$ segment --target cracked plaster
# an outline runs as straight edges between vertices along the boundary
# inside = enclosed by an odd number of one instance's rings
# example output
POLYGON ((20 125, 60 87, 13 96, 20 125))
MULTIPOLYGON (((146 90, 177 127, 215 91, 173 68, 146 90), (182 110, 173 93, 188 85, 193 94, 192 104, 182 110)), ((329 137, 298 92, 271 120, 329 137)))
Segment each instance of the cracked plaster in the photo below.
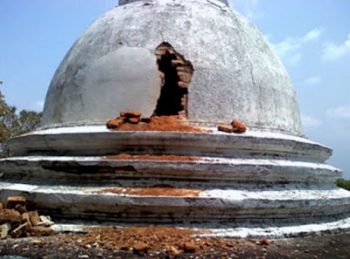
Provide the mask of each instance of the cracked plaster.
POLYGON ((107 119, 112 118, 121 110, 134 109, 141 111, 145 116, 150 116, 155 107, 156 100, 160 93, 160 84, 154 52, 157 46, 164 41, 168 42, 192 64, 195 70, 190 85, 188 95, 188 117, 190 124, 213 125, 234 119, 244 122, 249 127, 284 132, 295 135, 301 135, 301 127, 299 109, 293 86, 283 65, 270 48, 261 33, 248 21, 225 5, 225 1, 206 0, 168 1, 151 1, 137 1, 114 8, 96 20, 75 43, 60 65, 51 83, 46 99, 42 123, 43 127, 62 126, 76 123, 93 124, 104 123, 107 119))

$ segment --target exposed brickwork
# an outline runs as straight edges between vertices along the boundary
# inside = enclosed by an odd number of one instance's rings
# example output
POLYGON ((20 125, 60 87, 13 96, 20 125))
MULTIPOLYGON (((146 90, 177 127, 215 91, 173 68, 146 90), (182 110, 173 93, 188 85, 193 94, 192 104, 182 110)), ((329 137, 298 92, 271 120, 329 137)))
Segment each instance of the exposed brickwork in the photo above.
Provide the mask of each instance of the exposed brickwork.
MULTIPOLYGON (((159 131, 182 132, 204 132, 204 130, 188 125, 182 123, 180 119, 181 115, 185 116, 184 111, 180 111, 178 116, 159 116, 145 117, 141 117, 141 113, 133 111, 132 113, 134 117, 127 115, 130 112, 122 111, 119 113, 125 117, 118 117, 114 119, 109 120, 106 124, 107 128, 114 130, 127 131, 159 131)), ((188 96, 183 96, 184 101, 188 96)))
POLYGON ((180 54, 167 42, 164 42, 159 45, 155 51, 155 53, 159 70, 159 75, 161 79, 161 93, 155 110, 153 115, 161 116, 178 115, 182 118, 187 118, 187 101, 188 89, 194 70, 191 62, 187 60, 180 54))

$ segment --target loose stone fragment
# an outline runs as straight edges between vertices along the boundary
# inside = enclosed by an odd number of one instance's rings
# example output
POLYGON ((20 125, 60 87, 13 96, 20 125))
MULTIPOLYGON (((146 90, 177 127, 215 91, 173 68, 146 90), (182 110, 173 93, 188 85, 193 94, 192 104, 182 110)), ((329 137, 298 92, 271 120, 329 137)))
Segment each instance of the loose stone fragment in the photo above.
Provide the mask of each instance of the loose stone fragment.
POLYGON ((21 222, 22 218, 22 217, 19 212, 12 209, 2 209, 4 210, 0 210, 0 225, 1 223, 10 222, 10 223, 17 222, 21 222))
POLYGON ((46 216, 42 215, 40 217, 40 223, 39 221, 38 225, 43 226, 49 227, 50 226, 54 224, 53 220, 52 222, 50 216, 46 216))
POLYGON ((148 244, 142 242, 138 242, 134 244, 133 249, 136 253, 140 253, 145 252, 148 250, 148 244))
POLYGON ((236 245, 232 242, 227 242, 226 245, 228 247, 233 247, 236 245))
POLYGON ((266 238, 262 238, 259 242, 260 245, 269 245, 270 243, 270 241, 266 238))
POLYGON ((138 124, 140 122, 141 118, 139 117, 129 117, 131 118, 127 118, 127 121, 130 123, 134 124, 138 124))
POLYGON ((167 249, 167 251, 169 258, 176 258, 180 253, 178 249, 177 249, 173 246, 168 246, 167 249))
POLYGON ((233 127, 230 125, 225 124, 222 124, 218 125, 218 131, 224 131, 222 132, 232 133, 233 131, 233 127))
POLYGON ((37 211, 30 211, 29 214, 30 222, 31 222, 33 226, 37 226, 39 224, 40 220, 40 219, 39 215, 37 211))
POLYGON ((47 236, 53 234, 53 229, 49 228, 50 227, 39 226, 35 226, 31 228, 30 229, 30 234, 34 236, 47 236))
POLYGON ((24 223, 19 226, 12 231, 11 232, 10 234, 12 238, 16 238, 19 237, 30 227, 28 222, 27 222, 25 223, 24 223))
POLYGON ((115 118, 117 119, 112 119, 107 122, 106 125, 108 129, 113 129, 117 128, 123 124, 124 123, 124 119, 122 118, 115 118))
POLYGON ((130 118, 141 117, 141 112, 135 111, 121 111, 120 114, 121 118, 122 117, 130 118))
POLYGON ((1 239, 5 239, 7 237, 8 233, 9 232, 11 228, 11 224, 8 222, 5 223, 0 226, 1 235, 1 239))
POLYGON ((16 205, 19 204, 23 206, 25 206, 26 202, 26 198, 22 196, 10 196, 12 197, 8 197, 7 201, 6 206, 7 209, 11 209, 15 208, 16 205))
POLYGON ((233 120, 231 123, 234 132, 241 133, 245 132, 247 128, 246 127, 244 124, 236 120, 233 120))
POLYGON ((30 216, 29 218, 29 214, 30 213, 26 212, 22 214, 22 223, 27 223, 28 222, 31 226, 30 216))
POLYGON ((21 213, 21 214, 26 212, 27 211, 25 206, 20 205, 22 204, 17 204, 15 207, 16 210, 21 213))
POLYGON ((184 251, 187 252, 195 252, 196 248, 196 247, 193 243, 189 242, 185 242, 184 245, 184 251))

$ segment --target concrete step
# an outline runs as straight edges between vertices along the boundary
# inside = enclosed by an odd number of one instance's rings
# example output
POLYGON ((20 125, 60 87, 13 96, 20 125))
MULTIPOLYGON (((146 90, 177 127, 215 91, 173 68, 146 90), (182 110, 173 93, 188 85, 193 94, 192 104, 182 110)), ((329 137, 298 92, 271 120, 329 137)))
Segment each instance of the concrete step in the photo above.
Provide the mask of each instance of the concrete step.
POLYGON ((331 150, 324 146, 301 137, 277 133, 253 131, 249 131, 243 134, 229 134, 218 131, 216 128, 205 128, 207 133, 158 132, 156 131, 110 131, 104 126, 84 126, 79 127, 71 127, 55 129, 50 129, 38 131, 11 139, 8 143, 8 147, 12 156, 42 155, 49 156, 101 156, 112 155, 121 153, 138 154, 168 154, 198 156, 221 157, 234 158, 247 157, 262 157, 274 159, 282 158, 303 161, 317 162, 321 163, 328 159, 331 154, 331 150))
POLYGON ((101 126, 97 127, 90 126, 41 130, 11 140, 9 146, 13 156, 0 160, 1 175, 0 188, 0 202, 5 202, 6 197, 21 195, 26 197, 28 205, 59 220, 92 222, 113 222, 117 224, 167 224, 177 226, 184 225, 217 230, 217 234, 226 233, 224 229, 238 229, 243 227, 258 235, 257 229, 261 228, 263 233, 274 228, 274 233, 278 233, 278 229, 290 229, 291 233, 303 233, 302 226, 318 225, 323 226, 331 222, 340 222, 349 218, 350 212, 350 193, 335 186, 334 181, 341 176, 341 170, 323 163, 332 154, 330 149, 301 137, 282 134, 250 131, 244 134, 227 134, 215 131, 203 133, 147 132, 111 132, 101 126))
POLYGON ((0 187, 1 198, 21 195, 26 197, 30 205, 54 217, 78 219, 84 219, 133 223, 141 222, 146 223, 185 223, 192 224, 200 222, 205 223, 238 224, 271 223, 279 225, 316 222, 338 217, 350 211, 350 192, 333 186, 279 185, 264 188, 256 185, 243 185, 240 189, 218 188, 206 189, 184 188, 176 188, 167 186, 137 187, 116 187, 112 186, 96 187, 64 186, 39 186, 23 184, 2 183, 0 187))
POLYGON ((100 184, 107 182, 122 182, 124 178, 144 179, 153 178, 193 181, 197 180, 202 181, 224 181, 227 183, 232 182, 232 184, 244 182, 267 183, 333 183, 337 178, 341 177, 341 170, 322 163, 304 162, 290 160, 251 158, 226 158, 204 157, 191 157, 191 160, 185 160, 180 156, 173 156, 170 160, 164 159, 160 160, 155 156, 148 156, 146 160, 139 157, 128 159, 116 159, 112 157, 91 157, 47 156, 28 156, 26 157, 13 157, 1 160, 0 165, 3 170, 4 174, 3 178, 10 179, 20 179, 29 182, 50 182, 53 184, 64 184, 78 182, 85 182, 89 184, 96 181, 100 184))

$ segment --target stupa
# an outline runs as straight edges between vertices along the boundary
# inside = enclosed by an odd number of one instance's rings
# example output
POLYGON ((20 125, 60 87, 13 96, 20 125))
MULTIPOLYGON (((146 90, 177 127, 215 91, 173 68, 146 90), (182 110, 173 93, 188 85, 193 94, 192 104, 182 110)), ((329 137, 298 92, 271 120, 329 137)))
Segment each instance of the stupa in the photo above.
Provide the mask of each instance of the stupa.
POLYGON ((230 9, 226 0, 120 0, 120 5, 97 19, 72 46, 55 73, 47 94, 41 127, 36 131, 11 139, 8 144, 11 156, 1 160, 1 201, 12 195, 24 195, 30 205, 52 216, 56 222, 62 219, 72 222, 113 222, 117 224, 163 224, 210 229, 212 234, 231 236, 286 236, 350 228, 350 193, 335 186, 334 181, 343 174, 340 170, 325 163, 332 153, 331 149, 303 137, 298 104, 293 86, 285 69, 256 27, 238 13, 230 9), (195 132, 173 131, 110 130, 106 128, 106 121, 127 110, 138 110, 145 116, 177 116, 180 123, 200 130, 195 132), (230 123, 233 118, 242 122, 249 128, 243 133, 227 133, 216 130, 219 123, 230 123))

